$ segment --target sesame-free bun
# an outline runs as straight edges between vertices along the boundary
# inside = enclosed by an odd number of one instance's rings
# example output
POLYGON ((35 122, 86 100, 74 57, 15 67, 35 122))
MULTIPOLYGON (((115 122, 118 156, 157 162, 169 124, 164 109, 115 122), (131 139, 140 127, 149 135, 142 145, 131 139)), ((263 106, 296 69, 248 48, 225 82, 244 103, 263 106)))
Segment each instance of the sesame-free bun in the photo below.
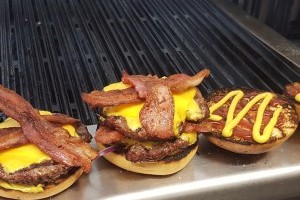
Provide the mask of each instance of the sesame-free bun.
POLYGON ((49 197, 57 194, 63 191, 68 188, 81 176, 83 172, 82 168, 79 168, 75 173, 71 175, 67 178, 58 184, 45 189, 44 190, 43 192, 35 193, 27 193, 15 190, 3 189, 5 188, 0 187, 0 196, 3 197, 11 199, 30 199, 32 200, 37 199, 41 199, 49 197))
POLYGON ((206 135, 206 138, 212 143, 222 148, 232 152, 243 154, 259 154, 267 152, 272 150, 276 148, 286 141, 292 134, 289 134, 291 135, 279 139, 273 142, 269 143, 260 144, 258 143, 248 144, 244 144, 237 141, 228 140, 224 138, 215 136, 213 135, 206 135))
MULTIPOLYGON (((179 171, 185 167, 191 160, 196 153, 198 148, 198 144, 194 144, 192 149, 188 149, 191 151, 188 153, 183 157, 179 159, 175 159, 171 161, 146 162, 142 162, 134 163, 130 161, 127 160, 122 154, 118 154, 113 152, 108 153, 104 155, 104 158, 115 165, 119 167, 128 171, 144 174, 157 175, 168 175, 173 174, 179 171)), ((106 148, 103 144, 97 142, 97 145, 100 151, 106 148)))

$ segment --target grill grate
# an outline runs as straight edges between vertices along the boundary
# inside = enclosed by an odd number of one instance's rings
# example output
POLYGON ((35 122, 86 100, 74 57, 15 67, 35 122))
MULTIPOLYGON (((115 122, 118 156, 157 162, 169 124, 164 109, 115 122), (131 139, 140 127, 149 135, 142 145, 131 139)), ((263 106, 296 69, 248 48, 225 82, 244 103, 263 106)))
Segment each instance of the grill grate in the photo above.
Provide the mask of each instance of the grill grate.
POLYGON ((191 0, 114 0, 110 1, 74 0, 1 0, 0 8, 0 82, 5 86, 17 91, 39 109, 45 109, 55 112, 62 112, 82 119, 85 124, 92 124, 97 122, 96 117, 81 100, 80 93, 102 88, 106 84, 120 80, 121 72, 124 68, 131 74, 149 74, 168 75, 181 72, 192 74, 206 67, 210 68, 212 72, 211 77, 203 82, 200 88, 204 95, 216 88, 235 85, 248 86, 281 92, 283 85, 289 82, 300 80, 300 69, 276 53, 237 24, 209 1, 191 0))

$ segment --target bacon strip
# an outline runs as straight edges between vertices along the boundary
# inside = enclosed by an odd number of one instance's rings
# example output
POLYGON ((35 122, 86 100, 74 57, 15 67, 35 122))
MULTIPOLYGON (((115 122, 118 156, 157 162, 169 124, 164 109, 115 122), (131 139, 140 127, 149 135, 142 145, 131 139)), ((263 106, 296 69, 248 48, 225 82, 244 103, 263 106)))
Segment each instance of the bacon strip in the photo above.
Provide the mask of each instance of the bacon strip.
POLYGON ((110 129, 110 128, 103 126, 102 126, 98 129, 97 129, 95 138, 96 142, 98 142, 102 144, 111 144, 119 142, 124 138, 124 134, 118 131, 110 129))
POLYGON ((172 75, 165 79, 160 79, 156 76, 130 75, 128 75, 124 70, 122 78, 123 83, 130 84, 134 86, 134 88, 129 88, 121 90, 113 90, 105 92, 96 90, 89 93, 83 93, 82 96, 83 101, 89 104, 92 108, 97 107, 117 106, 118 105, 125 104, 142 102, 143 98, 146 98, 148 90, 154 85, 158 84, 163 85, 170 87, 172 92, 181 92, 198 85, 202 82, 204 78, 208 76, 210 72, 207 68, 198 73, 194 76, 190 76, 183 74, 178 74, 172 75))
POLYGON ((57 127, 48 122, 24 99, 13 91, 7 89, 0 85, 0 109, 9 116, 18 121, 21 126, 24 135, 31 143, 35 144, 43 151, 55 160, 56 162, 65 164, 69 166, 78 166, 82 167, 85 172, 89 172, 91 168, 91 160, 96 158, 97 154, 88 144, 84 142, 79 138, 71 137, 67 132, 67 131, 60 127, 57 127))
POLYGON ((171 138, 175 136, 173 131, 174 117, 174 101, 171 90, 167 86, 156 84, 150 89, 147 94, 146 101, 140 112, 140 120, 142 125, 150 136, 165 139, 171 138))
POLYGON ((178 92, 182 92, 192 87, 195 87, 199 85, 203 80, 206 77, 210 74, 210 70, 206 69, 205 69, 193 76, 189 76, 185 74, 176 74, 172 75, 165 79, 158 79, 158 77, 154 76, 131 75, 128 75, 125 71, 123 72, 122 81, 124 83, 133 85, 135 89, 138 93, 140 98, 145 98, 147 95, 148 90, 155 84, 159 84, 167 86, 171 89, 171 91, 176 93, 178 92))
POLYGON ((289 96, 294 97, 299 93, 300 93, 300 82, 293 82, 295 83, 291 83, 285 86, 285 91, 289 96))
POLYGON ((90 105, 92 108, 97 107, 116 106, 116 105, 133 103, 137 103, 142 101, 143 100, 139 98, 137 93, 134 88, 126 88, 128 89, 118 90, 113 90, 105 92, 103 91, 94 91, 90 93, 83 93, 82 96, 82 100, 90 105))
POLYGON ((22 132, 22 129, 18 127, 13 127, 15 128, 10 128, 0 129, 0 151, 3 150, 11 148, 24 144, 28 143, 28 141, 22 132))
POLYGON ((62 124, 75 124, 80 122, 80 120, 78 119, 73 118, 67 115, 59 113, 54 113, 51 115, 42 115, 42 119, 43 118, 49 122, 57 123, 62 124))
POLYGON ((170 87, 171 91, 177 93, 185 91, 190 88, 198 86, 203 80, 204 78, 209 76, 211 70, 205 69, 193 76, 189 76, 185 74, 175 74, 170 76, 166 79, 165 80, 167 85, 170 87))
POLYGON ((149 75, 148 76, 138 75, 128 75, 124 70, 122 76, 122 81, 123 83, 133 85, 135 89, 138 93, 138 96, 141 98, 146 98, 148 90, 148 89, 152 87, 152 85, 159 83, 157 84, 163 84, 163 79, 159 79, 157 76, 153 76, 149 75))
MULTIPOLYGON (((219 133, 221 133, 225 125, 225 122, 223 121, 214 121, 206 120, 198 124, 193 123, 189 123, 187 122, 183 124, 183 132, 196 132, 204 134, 219 133)), ((234 128, 233 136, 238 136, 236 137, 242 138, 248 141, 253 141, 252 134, 252 129, 247 128, 244 126, 240 124, 234 128)))

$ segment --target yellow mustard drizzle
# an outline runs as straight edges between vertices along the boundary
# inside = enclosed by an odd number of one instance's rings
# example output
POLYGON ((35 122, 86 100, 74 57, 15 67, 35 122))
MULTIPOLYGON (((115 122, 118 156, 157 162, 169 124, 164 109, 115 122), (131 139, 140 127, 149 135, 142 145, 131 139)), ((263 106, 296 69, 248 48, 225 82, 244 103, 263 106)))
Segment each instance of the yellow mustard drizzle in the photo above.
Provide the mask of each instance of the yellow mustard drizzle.
POLYGON ((297 95, 296 93, 295 100, 298 102, 300 102, 300 93, 298 93, 297 95))
POLYGON ((260 143, 264 143, 269 140, 273 129, 277 122, 280 113, 283 107, 279 106, 275 109, 272 117, 264 129, 262 134, 260 134, 260 130, 262 123, 264 113, 267 106, 273 97, 273 94, 268 92, 260 94, 251 99, 245 107, 234 117, 234 112, 237 104, 244 95, 244 93, 240 90, 237 90, 230 92, 217 103, 210 107, 210 112, 211 114, 210 119, 214 121, 219 121, 223 118, 221 116, 212 114, 216 110, 226 103, 230 98, 234 97, 229 107, 225 124, 225 127, 223 128, 222 135, 225 137, 231 137, 233 130, 247 113, 255 104, 261 100, 263 100, 258 109, 255 122, 252 130, 253 138, 256 142, 260 143))

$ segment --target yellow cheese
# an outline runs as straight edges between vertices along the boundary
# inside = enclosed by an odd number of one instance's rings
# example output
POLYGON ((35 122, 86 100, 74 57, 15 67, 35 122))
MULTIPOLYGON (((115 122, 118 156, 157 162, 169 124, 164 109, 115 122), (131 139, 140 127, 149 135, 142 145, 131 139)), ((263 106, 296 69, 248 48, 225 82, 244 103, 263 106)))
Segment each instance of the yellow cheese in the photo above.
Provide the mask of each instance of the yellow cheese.
MULTIPOLYGON (((12 173, 21 169, 26 168, 33 164, 37 164, 52 159, 48 155, 41 151, 36 145, 32 144, 27 144, 19 147, 9 149, 1 151, 0 152, 0 164, 3 168, 6 173, 12 173)), ((0 124, 0 128, 19 127, 20 127, 19 123, 13 119, 11 118, 7 118, 4 122, 0 124)), ((78 137, 74 127, 71 125, 64 125, 63 128, 67 130, 70 134, 72 136, 78 137)), ((41 115, 52 115, 52 113, 47 111, 39 111, 41 115)))
MULTIPOLYGON (((48 155, 41 151, 36 145, 32 144, 27 144, 19 147, 13 148, 6 150, 0 151, 0 164, 3 168, 6 173, 13 173, 24 168, 27 168, 33 164, 37 164, 52 159, 48 155)), ((30 193, 36 193, 44 191, 43 187, 44 186, 40 184, 36 186, 32 185, 28 185, 16 184, 8 183, 0 179, 0 186, 6 189, 10 189, 30 193)), ((11 118, 7 118, 5 121, 0 124, 0 128, 20 127, 20 124, 15 120, 11 118)), ((68 131, 71 136, 79 137, 75 129, 72 125, 66 124, 66 125, 61 126, 68 131)), ((42 115, 52 115, 52 113, 47 111, 38 111, 42 115)))
MULTIPOLYGON (((181 123, 187 119, 196 121, 202 117, 201 110, 196 102, 195 103, 194 97, 197 91, 195 87, 181 93, 173 94, 174 102, 175 106, 174 119, 174 126, 173 130, 176 136, 179 134, 179 128, 181 123)), ((139 115, 140 111, 144 104, 145 103, 135 103, 131 104, 127 104, 111 107, 107 107, 103 110, 106 115, 111 116, 122 116, 125 118, 130 129, 134 131, 135 130, 142 127, 139 119, 139 115)), ((131 86, 121 83, 123 82, 119 82, 107 86, 102 90, 107 91, 120 89, 125 89, 131 86)), ((194 141, 194 139, 187 139, 190 141, 194 141)), ((187 136, 182 138, 188 138, 187 136)))
POLYGON ((182 133, 180 137, 181 139, 186 141, 190 143, 190 144, 194 144, 197 140, 197 138, 198 136, 196 132, 193 132, 189 133, 182 133))
POLYGON ((40 163, 47 160, 51 160, 51 157, 41 151, 40 151, 38 147, 32 144, 27 144, 19 147, 14 148, 6 150, 0 151, 0 163, 6 173, 12 173, 21 169, 28 167, 33 164, 36 163, 40 163))
POLYGON ((27 185, 17 184, 8 183, 4 181, 0 180, 0 187, 2 187, 6 189, 16 190, 29 193, 38 193, 44 191, 43 186, 42 184, 36 185, 38 186, 30 185, 31 186, 27 185))
POLYGON ((300 93, 298 93, 297 95, 296 93, 295 100, 298 102, 300 102, 300 93))

